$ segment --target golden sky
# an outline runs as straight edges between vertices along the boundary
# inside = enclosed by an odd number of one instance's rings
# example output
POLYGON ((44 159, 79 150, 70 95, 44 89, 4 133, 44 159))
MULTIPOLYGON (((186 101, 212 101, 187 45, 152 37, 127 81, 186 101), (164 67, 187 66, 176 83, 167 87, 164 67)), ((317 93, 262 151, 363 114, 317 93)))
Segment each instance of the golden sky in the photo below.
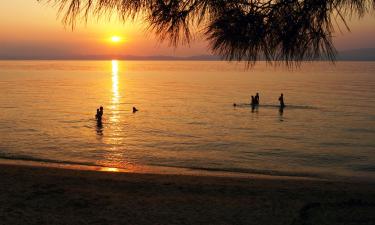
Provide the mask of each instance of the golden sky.
MULTIPOLYGON (((203 40, 198 39, 189 46, 177 47, 179 48, 168 47, 167 43, 160 44, 150 32, 145 32, 145 27, 138 23, 128 22, 124 24, 120 22, 115 18, 98 20, 93 18, 86 24, 82 22, 77 24, 76 28, 72 30, 68 27, 64 27, 57 15, 57 9, 45 4, 40 3, 35 0, 9 0, 11 1, 0 0, 0 56, 45 56, 78 55, 112 55, 116 54, 131 55, 164 55, 187 56, 192 55, 211 54, 208 50, 207 45, 203 40), (122 37, 121 43, 112 43, 108 40, 115 35, 122 37)), ((343 33, 336 32, 335 45, 340 50, 359 48, 375 48, 375 15, 373 14, 360 20, 356 19, 348 21, 352 32, 348 32, 342 27, 343 33)))

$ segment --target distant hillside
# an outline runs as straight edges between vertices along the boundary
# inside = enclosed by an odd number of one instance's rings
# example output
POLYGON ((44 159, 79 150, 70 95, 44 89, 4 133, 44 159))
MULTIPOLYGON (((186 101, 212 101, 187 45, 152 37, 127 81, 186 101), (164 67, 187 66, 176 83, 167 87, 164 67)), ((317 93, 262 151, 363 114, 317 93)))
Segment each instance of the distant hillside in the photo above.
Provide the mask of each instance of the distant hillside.
POLYGON ((375 48, 367 48, 363 49, 356 49, 343 51, 339 52, 338 57, 337 55, 337 60, 350 61, 375 61, 375 48))
POLYGON ((114 59, 112 58, 123 60, 162 60, 175 61, 179 60, 186 61, 195 61, 193 60, 200 61, 215 61, 220 60, 220 57, 211 55, 199 55, 183 57, 175 56, 155 55, 147 56, 127 55, 110 56, 108 55, 89 55, 87 56, 77 56, 76 60, 77 59, 93 59, 91 60, 100 59, 114 59))
POLYGON ((183 57, 176 56, 158 55, 145 56, 129 55, 48 55, 22 56, 16 55, 12 56, 6 55, 7 56, 0 55, 0 60, 109 60, 113 59, 124 60, 135 60, 166 61, 216 61, 221 60, 220 57, 211 55, 199 55, 183 57))
MULTIPOLYGON (((126 55, 38 55, 28 56, 16 55, 12 56, 6 55, 0 55, 0 60, 63 60, 108 60, 112 59, 127 60, 157 60, 172 61, 176 60, 189 61, 218 61, 222 58, 218 56, 208 55, 199 55, 183 57, 176 56, 154 55, 148 56, 126 55)), ((375 61, 375 48, 368 48, 364 49, 357 49, 342 51, 339 52, 336 59, 339 61, 375 61)))

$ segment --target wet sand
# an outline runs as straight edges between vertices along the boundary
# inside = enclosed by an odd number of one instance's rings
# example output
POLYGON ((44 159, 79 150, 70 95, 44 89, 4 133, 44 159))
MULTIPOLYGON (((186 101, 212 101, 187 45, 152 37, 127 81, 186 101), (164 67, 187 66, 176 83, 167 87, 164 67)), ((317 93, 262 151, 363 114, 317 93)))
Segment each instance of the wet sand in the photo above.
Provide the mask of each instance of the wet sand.
POLYGON ((111 224, 164 224, 188 225, 201 224, 221 224, 225 225, 258 224, 270 225, 285 224, 291 225, 314 224, 325 224, 330 225, 341 224, 375 224, 375 183, 326 181, 312 180, 214 177, 175 175, 166 175, 100 172, 29 166, 11 165, 0 165, 0 224, 8 225, 17 224, 39 225, 44 224, 96 224, 100 225, 111 224))

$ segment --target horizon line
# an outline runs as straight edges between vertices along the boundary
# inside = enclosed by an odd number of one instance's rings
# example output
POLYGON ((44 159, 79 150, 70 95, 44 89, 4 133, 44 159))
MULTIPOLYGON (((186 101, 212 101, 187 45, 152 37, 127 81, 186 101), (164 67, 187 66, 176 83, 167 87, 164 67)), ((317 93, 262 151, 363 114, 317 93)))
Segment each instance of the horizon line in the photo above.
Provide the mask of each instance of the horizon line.
MULTIPOLYGON (((238 61, 236 60, 229 60, 217 55, 208 54, 204 54, 185 56, 161 55, 119 55, 103 54, 93 55, 95 54, 83 55, 70 54, 64 55, 30 55, 26 56, 18 55, 11 55, 0 55, 0 60, 115 60, 113 59, 122 60, 126 60, 133 61, 137 60, 146 61, 238 61)), ((360 49, 355 49, 340 51, 337 53, 335 61, 375 61, 375 48, 358 48, 360 49)), ((331 61, 325 57, 321 57, 321 58, 302 60, 300 61, 331 61)), ((264 57, 259 57, 259 61, 265 61, 264 57)), ((273 61, 282 61, 282 59, 278 60, 270 60, 273 61)), ((247 60, 240 60, 245 62, 247 60)))

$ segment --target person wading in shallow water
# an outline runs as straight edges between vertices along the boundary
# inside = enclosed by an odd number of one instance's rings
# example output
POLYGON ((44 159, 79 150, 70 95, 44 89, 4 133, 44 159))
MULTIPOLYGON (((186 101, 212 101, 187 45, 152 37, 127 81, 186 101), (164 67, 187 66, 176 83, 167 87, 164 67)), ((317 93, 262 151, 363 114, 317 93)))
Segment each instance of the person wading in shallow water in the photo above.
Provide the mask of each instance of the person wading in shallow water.
POLYGON ((259 105, 259 93, 256 93, 255 98, 255 105, 259 105))
POLYGON ((281 94, 278 100, 279 100, 280 104, 280 108, 284 108, 285 107, 283 93, 281 93, 281 94))
POLYGON ((95 119, 96 118, 98 121, 100 114, 100 112, 99 107, 96 111, 95 119))
POLYGON ((255 106, 256 105, 256 101, 254 96, 251 96, 251 100, 250 104, 251 106, 255 106))
POLYGON ((102 120, 103 112, 103 108, 101 105, 99 109, 97 109, 97 113, 96 113, 95 117, 98 122, 101 122, 102 120))

